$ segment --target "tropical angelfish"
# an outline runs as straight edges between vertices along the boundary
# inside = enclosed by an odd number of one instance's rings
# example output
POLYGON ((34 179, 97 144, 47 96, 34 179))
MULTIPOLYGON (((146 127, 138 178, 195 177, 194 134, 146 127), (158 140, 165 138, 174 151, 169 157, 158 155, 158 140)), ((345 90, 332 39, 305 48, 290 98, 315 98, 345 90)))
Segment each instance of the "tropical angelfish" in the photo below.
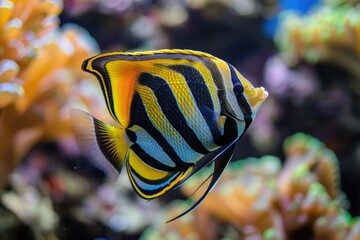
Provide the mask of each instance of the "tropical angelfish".
POLYGON ((237 142, 248 128, 254 118, 257 111, 268 95, 263 87, 256 88, 247 80, 230 64, 207 53, 189 50, 159 50, 146 52, 113 52, 97 55, 84 61, 82 69, 95 75, 100 83, 107 107, 113 119, 117 122, 117 126, 109 125, 80 110, 72 110, 71 115, 75 133, 80 147, 89 157, 95 165, 111 176, 118 176, 124 164, 131 183, 137 194, 146 199, 154 199, 177 187, 199 170, 210 163, 215 162, 211 180, 202 197, 189 209, 171 221, 186 214, 198 206, 216 184, 231 159, 237 142))

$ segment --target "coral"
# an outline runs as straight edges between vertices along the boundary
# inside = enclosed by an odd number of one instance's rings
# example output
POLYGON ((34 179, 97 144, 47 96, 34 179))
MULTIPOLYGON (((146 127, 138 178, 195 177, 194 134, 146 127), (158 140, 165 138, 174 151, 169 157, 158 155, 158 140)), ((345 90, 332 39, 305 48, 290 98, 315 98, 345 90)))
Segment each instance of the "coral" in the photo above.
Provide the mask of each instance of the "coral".
MULTIPOLYGON (((358 175, 359 164, 357 150, 359 143, 358 139, 360 118, 359 98, 360 92, 359 72, 360 60, 359 42, 360 24, 359 1, 345 0, 327 0, 321 2, 306 14, 301 15, 296 12, 285 11, 280 13, 281 23, 275 39, 279 49, 278 57, 272 58, 268 60, 265 71, 265 86, 274 98, 274 106, 279 114, 272 118, 266 116, 260 125, 270 126, 267 130, 277 129, 281 139, 289 134, 289 130, 294 131, 307 131, 322 137, 323 141, 342 158, 342 165, 341 170, 344 182, 349 183, 344 185, 344 190, 355 193, 348 196, 351 202, 359 202, 359 184, 358 175)), ((350 210, 359 215, 358 206, 354 204, 350 210)))
MULTIPOLYGON (((22 223, 31 227, 32 234, 38 239, 58 239, 54 234, 54 230, 58 223, 58 216, 54 211, 52 202, 48 196, 34 187, 28 184, 20 175, 14 174, 11 179, 11 185, 14 189, 11 191, 2 191, 0 197, 0 206, 4 206, 13 212, 22 223)), ((12 234, 4 234, 12 228, 9 226, 4 226, 0 231, 0 236, 3 235, 7 240, 12 234)), ((4 216, 4 221, 10 219, 4 215, 4 216)), ((18 225, 14 220, 12 225, 18 225)), ((24 236, 24 232, 22 236, 24 236)))
MULTIPOLYGON (((65 154, 62 148, 45 151, 49 146, 43 148, 37 147, 32 150, 25 160, 10 176, 9 186, 0 192, 0 220, 4 223, 0 227, 0 239, 74 239, 79 233, 79 226, 83 226, 81 231, 88 231, 88 235, 82 235, 81 239, 94 239, 103 233, 104 229, 114 235, 114 239, 126 239, 126 235, 136 235, 151 223, 153 219, 158 217, 160 206, 157 200, 148 203, 139 198, 134 198, 132 187, 125 174, 116 182, 104 181, 94 178, 94 172, 88 173, 82 171, 80 166, 69 169, 66 163, 66 159, 60 158, 65 161, 59 161, 60 151, 65 154), (29 229, 36 236, 31 238, 22 233, 16 238, 13 232, 22 226, 29 229)), ((73 164, 72 160, 68 160, 71 166, 73 164)))
POLYGON ((124 188, 124 181, 120 181, 116 183, 110 183, 106 182, 100 185, 93 194, 86 196, 82 201, 82 205, 78 207, 77 213, 78 217, 83 216, 79 219, 86 219, 87 222, 92 221, 94 222, 99 221, 110 229, 115 232, 120 232, 132 234, 142 231, 146 226, 150 225, 153 220, 154 219, 158 218, 160 205, 154 200, 151 204, 147 204, 139 199, 133 199, 129 197, 130 188, 128 189, 124 188))
POLYGON ((0 189, 6 182, 7 176, 35 143, 46 140, 51 140, 71 136, 71 130, 69 122, 68 111, 71 106, 80 105, 86 108, 95 105, 101 101, 98 97, 94 97, 93 89, 97 88, 96 83, 90 82, 81 71, 80 67, 83 59, 97 52, 98 48, 96 44, 84 29, 71 24, 60 28, 58 16, 63 7, 61 0, 49 0, 13 1, 5 0, 0 3, 0 121, 0 135, 1 139, 0 150, 0 189))
POLYGON ((284 147, 284 151, 287 157, 285 166, 278 177, 278 192, 280 196, 279 203, 284 219, 286 231, 291 233, 298 229, 312 224, 318 220, 318 218, 323 216, 327 218, 331 216, 336 216, 341 213, 342 209, 346 203, 343 196, 340 192, 339 181, 339 170, 337 158, 333 152, 325 147, 321 142, 316 139, 303 134, 297 134, 285 140, 284 147))
MULTIPOLYGON (((353 76, 354 80, 353 84, 355 92, 360 93, 360 88, 357 79, 359 72, 358 67, 360 63, 360 47, 359 43, 360 29, 360 14, 357 7, 351 5, 345 1, 328 1, 328 4, 324 3, 306 16, 300 16, 294 12, 285 12, 281 14, 282 20, 275 39, 280 49, 282 58, 290 65, 294 65, 302 59, 313 64, 321 62, 330 62, 340 66, 347 71, 353 76)), ((349 1, 354 3, 355 1, 349 1)))
MULTIPOLYGON (((271 156, 265 156, 259 159, 254 158, 230 163, 229 167, 218 184, 200 206, 191 213, 175 222, 156 225, 149 229, 143 234, 142 239, 218 239, 222 237, 228 239, 360 239, 360 219, 352 218, 345 210, 347 202, 340 190, 338 161, 334 153, 318 140, 301 132, 287 138, 284 143, 285 162, 283 167, 279 158, 271 156)), ((187 196, 192 196, 194 191, 211 172, 209 168, 195 176, 182 188, 187 196)), ((187 202, 181 203, 176 202, 171 205, 161 221, 176 215, 187 202)), ((193 196, 198 199, 201 191, 201 187, 193 196)))

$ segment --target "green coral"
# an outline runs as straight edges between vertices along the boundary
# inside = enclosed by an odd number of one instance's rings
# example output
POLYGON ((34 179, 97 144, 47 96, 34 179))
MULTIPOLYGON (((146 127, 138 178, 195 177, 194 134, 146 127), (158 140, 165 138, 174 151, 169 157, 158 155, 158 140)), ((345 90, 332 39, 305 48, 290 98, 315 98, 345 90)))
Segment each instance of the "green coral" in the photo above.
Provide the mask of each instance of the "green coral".
POLYGON ((326 1, 329 3, 321 5, 305 16, 299 16, 297 13, 288 11, 281 14, 281 22, 275 37, 275 41, 277 44, 283 59, 289 66, 294 66, 301 61, 305 61, 311 64, 316 64, 322 62, 332 63, 339 66, 349 73, 352 78, 352 89, 355 93, 360 94, 360 84, 358 84, 358 77, 360 73, 359 67, 360 63, 360 13, 356 4, 360 1, 326 1))
MULTIPOLYGON (((259 158, 249 158, 245 160, 232 162, 215 188, 198 208, 191 213, 169 224, 154 225, 143 234, 141 239, 196 239, 264 239, 271 240, 288 239, 295 233, 311 230, 311 239, 360 239, 360 222, 358 218, 353 218, 346 210, 346 206, 340 201, 342 196, 339 182, 338 161, 335 154, 316 138, 302 133, 298 133, 287 138, 283 145, 286 158, 283 167, 279 158, 272 156, 266 156, 259 158)), ((191 183, 183 187, 184 192, 189 196, 212 172, 212 168, 208 168, 191 178, 191 183)), ((165 217, 159 221, 165 221, 192 204, 188 201, 175 202, 167 209, 165 217)), ((201 196, 195 194, 195 198, 201 196)))

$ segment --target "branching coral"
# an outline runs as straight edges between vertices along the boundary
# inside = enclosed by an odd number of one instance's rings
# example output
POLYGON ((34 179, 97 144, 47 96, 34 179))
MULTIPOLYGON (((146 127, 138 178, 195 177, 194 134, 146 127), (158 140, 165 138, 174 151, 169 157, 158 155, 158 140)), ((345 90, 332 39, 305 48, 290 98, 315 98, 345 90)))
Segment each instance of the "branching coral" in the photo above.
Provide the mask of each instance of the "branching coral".
MULTIPOLYGON (((314 225, 320 217, 327 218, 340 216, 344 213, 342 208, 346 203, 343 196, 340 192, 339 183, 339 174, 338 163, 336 157, 332 151, 328 149, 318 140, 302 134, 297 134, 292 137, 287 139, 284 144, 284 150, 287 157, 285 166, 278 177, 278 183, 279 203, 284 219, 286 231, 291 234, 299 229, 314 225)), ((334 237, 339 233, 333 232, 334 237)))
POLYGON ((63 8, 61 0, 39 0, 23 1, 17 0, 11 1, 5 0, 0 2, 0 135, 1 139, 0 150, 0 187, 5 184, 8 173, 12 171, 17 164, 33 145, 41 140, 51 140, 71 134, 68 113, 69 106, 75 104, 87 107, 98 101, 87 88, 92 89, 95 83, 87 81, 80 71, 81 61, 85 58, 97 52, 97 46, 84 29, 70 25, 66 26, 60 29, 58 15, 63 8))
MULTIPOLYGON (((222 237, 230 239, 360 239, 360 219, 352 219, 344 208, 346 202, 340 192, 339 183, 338 162, 333 152, 325 147, 323 143, 305 134, 300 133, 288 138, 284 143, 285 163, 281 169, 281 161, 277 157, 266 156, 259 159, 249 159, 245 161, 231 163, 218 185, 195 211, 187 216, 169 224, 163 225, 159 224, 144 233, 143 239, 169 238, 174 239, 218 239, 222 237)), ((190 179, 188 184, 182 189, 190 197, 194 190, 211 172, 207 170, 190 179)), ((168 209, 165 219, 175 215, 183 203, 177 204, 168 209)), ((195 193, 195 198, 199 197, 200 190, 195 193)))
MULTIPOLYGON (((281 54, 288 64, 292 65, 303 59, 311 63, 326 62, 330 62, 342 67, 351 74, 356 79, 358 78, 360 61, 360 47, 359 43, 360 31, 360 14, 357 8, 349 4, 337 1, 329 1, 329 4, 324 4, 314 10, 309 14, 302 17, 292 12, 283 13, 282 23, 276 36, 276 40, 282 52, 281 54)), ((354 84, 356 92, 360 94, 360 89, 359 84, 354 84)))

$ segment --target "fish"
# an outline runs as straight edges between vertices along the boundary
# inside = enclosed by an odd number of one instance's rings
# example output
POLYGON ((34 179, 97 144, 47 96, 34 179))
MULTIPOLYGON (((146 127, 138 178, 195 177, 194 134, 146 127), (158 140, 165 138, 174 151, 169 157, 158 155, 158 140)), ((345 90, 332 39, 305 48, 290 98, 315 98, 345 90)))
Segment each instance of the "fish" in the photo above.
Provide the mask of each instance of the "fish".
POLYGON ((240 137, 245 133, 268 94, 263 87, 256 88, 229 63, 205 52, 185 49, 165 49, 140 52, 111 52, 99 54, 84 61, 82 66, 83 70, 94 75, 99 81, 107 108, 115 124, 108 124, 81 110, 73 109, 70 114, 75 135, 80 149, 97 167, 112 177, 117 178, 124 165, 134 191, 142 198, 149 200, 159 197, 172 190, 177 188, 198 171, 210 164, 214 167, 210 182, 202 196, 187 210, 168 222, 175 220, 194 210, 206 197, 216 184, 230 161, 240 137))

